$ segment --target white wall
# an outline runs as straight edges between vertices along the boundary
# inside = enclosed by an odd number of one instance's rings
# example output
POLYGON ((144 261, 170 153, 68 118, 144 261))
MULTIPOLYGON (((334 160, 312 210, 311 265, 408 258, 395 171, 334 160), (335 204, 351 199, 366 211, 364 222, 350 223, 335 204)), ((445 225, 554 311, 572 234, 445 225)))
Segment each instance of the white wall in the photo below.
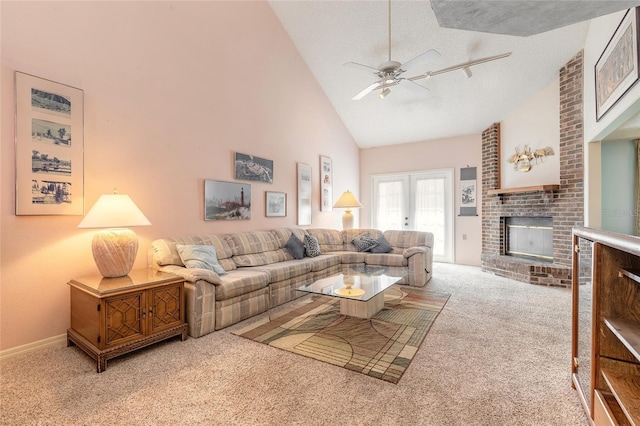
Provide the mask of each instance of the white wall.
POLYGON ((555 79, 545 89, 529 100, 500 123, 501 139, 500 157, 501 179, 501 188, 510 188, 549 184, 560 184, 560 155, 559 98, 559 79, 555 79), (531 168, 527 173, 515 169, 513 164, 508 161, 516 152, 516 148, 523 152, 526 145, 533 150, 550 147, 554 154, 530 162, 531 168))
POLYGON ((296 225, 296 161, 313 166, 313 227, 341 228, 341 211, 319 212, 319 155, 333 158, 334 195, 348 188, 357 193, 359 185, 359 150, 272 11, 267 2, 1 2, 1 146, 0 243, 2 247, 0 291, 0 351, 65 333, 69 325, 69 279, 98 272, 91 255, 91 239, 94 231, 77 229, 81 216, 15 216, 14 157, 14 70, 20 71, 83 89, 85 97, 84 145, 86 210, 102 195, 114 189, 130 195, 153 225, 136 229, 141 244, 135 268, 146 267, 146 251, 151 241, 163 236, 229 232, 296 225), (232 154, 236 151, 274 160, 274 184, 252 183, 252 219, 248 221, 203 221, 203 180, 232 180, 232 154), (282 191, 288 194, 288 213, 286 218, 264 217, 264 191, 282 191))
POLYGON ((635 208, 634 203, 635 185, 633 177, 635 175, 636 161, 635 149, 633 141, 608 141, 601 144, 602 190, 602 229, 625 234, 633 234, 634 228, 634 218, 635 208))

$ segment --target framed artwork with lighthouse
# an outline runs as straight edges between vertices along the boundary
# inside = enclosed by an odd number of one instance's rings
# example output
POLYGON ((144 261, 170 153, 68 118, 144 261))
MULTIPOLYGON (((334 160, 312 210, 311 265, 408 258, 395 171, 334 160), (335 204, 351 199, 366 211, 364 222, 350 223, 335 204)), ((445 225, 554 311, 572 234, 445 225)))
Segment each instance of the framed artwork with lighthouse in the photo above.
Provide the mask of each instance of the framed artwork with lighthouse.
POLYGON ((251 184, 210 180, 205 180, 204 185, 204 218, 206 221, 211 220, 247 220, 251 219, 251 184))

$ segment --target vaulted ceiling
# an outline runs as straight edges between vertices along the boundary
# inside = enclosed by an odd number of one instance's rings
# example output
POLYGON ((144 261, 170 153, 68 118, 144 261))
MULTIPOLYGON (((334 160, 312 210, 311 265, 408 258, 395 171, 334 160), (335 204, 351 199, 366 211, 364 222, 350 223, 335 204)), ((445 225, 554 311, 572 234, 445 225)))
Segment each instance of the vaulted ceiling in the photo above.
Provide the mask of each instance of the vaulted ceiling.
POLYGON ((589 23, 586 19, 640 4, 640 0, 620 1, 609 0, 571 1, 491 1, 431 0, 409 1, 298 1, 273 1, 269 3, 321 87, 359 146, 364 148, 478 133, 494 122, 503 120, 520 106, 558 78, 558 70, 583 48, 589 23), (379 79, 374 73, 343 66, 350 61, 376 68, 388 59, 390 46, 392 60, 404 63, 430 49, 440 52, 440 58, 402 75, 409 77, 478 59, 510 52, 510 57, 471 66, 472 77, 467 79, 462 69, 414 81, 429 90, 407 90, 401 86, 390 87, 391 92, 382 100, 376 90, 355 102, 352 97, 379 79), (516 35, 525 25, 529 32, 543 31, 529 36, 516 35), (391 18, 389 22, 389 4, 391 8, 391 18))

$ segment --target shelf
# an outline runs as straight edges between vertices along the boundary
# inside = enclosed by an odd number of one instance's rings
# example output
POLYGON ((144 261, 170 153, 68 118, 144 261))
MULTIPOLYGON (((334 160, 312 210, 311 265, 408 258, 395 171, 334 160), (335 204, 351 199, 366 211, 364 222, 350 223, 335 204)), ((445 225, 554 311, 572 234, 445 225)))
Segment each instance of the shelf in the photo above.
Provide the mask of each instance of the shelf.
POLYGON ((640 376, 634 375, 629 375, 621 376, 602 368, 602 374, 609 387, 624 413, 627 419, 631 425, 640 425, 638 422, 640 419, 640 400, 638 394, 640 387, 640 376))
POLYGON ((560 185, 556 184, 550 184, 546 185, 540 185, 524 187, 507 188, 503 188, 488 190, 487 193, 489 195, 493 195, 514 194, 530 192, 550 191, 554 191, 559 189, 560 185))
POLYGON ((640 284, 640 270, 636 269, 620 269, 617 276, 621 277, 625 276, 640 284))
POLYGON ((616 336, 633 355, 637 359, 640 361, 640 322, 615 318, 605 318, 604 320, 605 324, 616 336))

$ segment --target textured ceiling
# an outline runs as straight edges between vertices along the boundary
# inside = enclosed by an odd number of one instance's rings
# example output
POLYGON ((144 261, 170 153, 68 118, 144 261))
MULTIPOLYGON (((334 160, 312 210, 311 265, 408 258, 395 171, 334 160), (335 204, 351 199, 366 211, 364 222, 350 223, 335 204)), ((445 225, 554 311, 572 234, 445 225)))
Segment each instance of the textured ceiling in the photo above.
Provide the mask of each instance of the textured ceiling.
POLYGON ((352 97, 377 80, 374 75, 342 65, 351 61, 377 68, 379 64, 388 60, 388 2, 382 1, 273 1, 270 5, 330 101, 359 146, 363 148, 427 140, 481 132, 494 122, 502 120, 558 77, 558 70, 582 49, 588 29, 588 21, 526 37, 441 28, 428 1, 392 1, 391 6, 391 59, 403 63, 430 49, 436 49, 441 55, 437 61, 411 73, 405 73, 405 77, 440 69, 475 59, 511 52, 511 57, 474 66, 472 78, 467 79, 460 70, 416 82, 430 90, 418 95, 401 87, 393 87, 390 94, 382 101, 374 92, 355 102, 352 97))
POLYGON ((520 36, 529 36, 598 17, 607 14, 633 7, 638 4, 637 0, 520 0, 516 1, 494 0, 430 0, 437 19, 441 27, 520 36))

